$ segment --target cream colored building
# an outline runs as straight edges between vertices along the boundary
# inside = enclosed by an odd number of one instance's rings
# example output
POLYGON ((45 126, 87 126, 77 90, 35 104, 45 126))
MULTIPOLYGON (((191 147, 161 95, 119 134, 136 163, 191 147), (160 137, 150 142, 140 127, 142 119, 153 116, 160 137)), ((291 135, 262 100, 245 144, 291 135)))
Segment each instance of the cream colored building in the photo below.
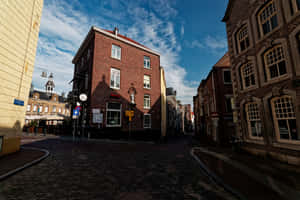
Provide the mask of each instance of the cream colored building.
POLYGON ((166 135, 166 127, 167 123, 166 118, 166 107, 167 109, 166 100, 166 86, 165 75, 163 67, 160 67, 161 79, 161 133, 162 137, 165 137, 166 135))
POLYGON ((34 66, 38 38, 43 4, 43 0, 1 0, 0 5, 0 81, 0 143, 2 143, 2 149, 0 149, 0 156, 9 153, 19 150, 20 140, 18 136, 23 126, 30 87, 34 66))

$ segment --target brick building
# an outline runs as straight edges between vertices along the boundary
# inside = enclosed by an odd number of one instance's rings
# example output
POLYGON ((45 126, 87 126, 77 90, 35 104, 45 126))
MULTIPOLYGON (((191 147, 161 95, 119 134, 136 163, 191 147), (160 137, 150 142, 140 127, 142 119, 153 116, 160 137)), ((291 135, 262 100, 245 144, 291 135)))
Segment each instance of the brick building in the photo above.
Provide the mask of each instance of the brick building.
POLYGON ((144 132, 160 134, 161 130, 161 74, 164 74, 160 70, 160 55, 152 50, 133 40, 120 34, 117 28, 113 31, 104 30, 93 26, 81 45, 73 60, 73 64, 75 65, 73 85, 73 94, 78 96, 81 93, 86 93, 88 97, 86 104, 83 109, 83 116, 86 120, 86 124, 97 132, 105 131, 113 133, 123 131, 127 132, 130 128, 134 132, 144 132), (94 123, 93 118, 93 112, 100 112, 103 117, 101 124, 94 123), (129 126, 129 118, 125 115, 127 110, 134 110, 134 116, 129 126), (101 127, 101 130, 95 128, 101 127))
POLYGON ((5 1, 1 0, 0 5, 1 12, 0 19, 0 40, 0 61, 1 65, 0 80, 1 80, 0 87, 0 156, 19 150, 20 144, 20 137, 19 137, 23 127, 26 108, 34 66, 37 45, 39 33, 40 23, 43 5, 43 0, 33 0, 19 1, 7 0, 5 1))
POLYGON ((231 138, 234 133, 234 128, 232 108, 232 103, 233 95, 231 77, 229 54, 227 52, 213 67, 206 79, 202 80, 198 88, 198 92, 194 99, 195 126, 196 132, 195 134, 203 138, 207 138, 215 142, 223 144, 228 144, 231 138))
POLYGON ((275 158, 291 163, 300 165, 300 71, 300 1, 296 0, 230 0, 223 20, 226 24, 230 57, 232 68, 234 95, 236 106, 235 112, 238 118, 236 134, 244 141, 244 149, 257 154, 270 155, 275 158))
POLYGON ((54 91, 55 86, 52 73, 50 75, 48 80, 45 86, 45 91, 36 90, 32 89, 29 94, 29 97, 26 109, 25 124, 27 126, 33 121, 43 121, 47 124, 44 125, 55 125, 70 117, 71 109, 70 111, 70 106, 67 102, 67 99, 63 96, 56 93, 54 91))

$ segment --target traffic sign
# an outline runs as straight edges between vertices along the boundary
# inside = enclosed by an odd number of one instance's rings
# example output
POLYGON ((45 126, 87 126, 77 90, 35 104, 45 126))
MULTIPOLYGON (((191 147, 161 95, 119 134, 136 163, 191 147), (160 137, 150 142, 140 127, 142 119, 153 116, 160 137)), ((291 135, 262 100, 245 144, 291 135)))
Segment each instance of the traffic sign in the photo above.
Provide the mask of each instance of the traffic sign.
POLYGON ((78 109, 74 109, 73 112, 73 116, 79 116, 79 110, 78 109))

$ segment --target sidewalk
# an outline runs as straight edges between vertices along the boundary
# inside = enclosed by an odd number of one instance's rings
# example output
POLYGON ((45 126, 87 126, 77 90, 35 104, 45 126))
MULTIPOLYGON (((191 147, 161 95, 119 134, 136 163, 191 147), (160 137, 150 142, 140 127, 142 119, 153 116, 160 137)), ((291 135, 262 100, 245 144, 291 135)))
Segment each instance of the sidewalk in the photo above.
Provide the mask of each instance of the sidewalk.
POLYGON ((27 148, 21 147, 20 151, 12 154, 6 155, 0 158, 0 181, 1 181, 10 176, 22 170, 35 164, 39 162, 48 156, 49 154, 50 153, 45 150, 43 150, 31 148, 27 148))
POLYGON ((197 156, 200 161, 212 174, 218 177, 227 185, 234 189, 245 197, 245 199, 253 199, 257 200, 262 199, 279 199, 296 200, 300 199, 300 168, 286 164, 267 158, 258 157, 245 153, 237 153, 228 148, 221 148, 210 146, 199 145, 201 146, 193 148, 193 154, 197 156))

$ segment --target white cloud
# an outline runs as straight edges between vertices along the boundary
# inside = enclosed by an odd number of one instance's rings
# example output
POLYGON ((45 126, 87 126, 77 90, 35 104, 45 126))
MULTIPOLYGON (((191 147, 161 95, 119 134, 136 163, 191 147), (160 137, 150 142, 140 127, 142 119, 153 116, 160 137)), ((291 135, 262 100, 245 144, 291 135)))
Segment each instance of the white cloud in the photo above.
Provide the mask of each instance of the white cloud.
POLYGON ((227 47, 227 40, 226 38, 214 37, 213 37, 209 35, 209 36, 206 37, 205 42, 206 46, 210 48, 215 50, 218 49, 226 49, 227 47))
MULTIPOLYGON (((73 65, 71 61, 75 53, 88 31, 91 25, 95 25, 101 28, 113 28, 115 25, 119 27, 121 34, 125 34, 152 49, 161 53, 161 64, 164 68, 168 87, 173 87, 177 92, 178 98, 184 103, 192 103, 192 96, 196 94, 196 87, 194 83, 186 79, 186 70, 178 64, 180 56, 179 55, 181 47, 177 40, 175 32, 175 25, 170 19, 177 15, 177 11, 172 7, 174 2, 167 0, 159 0, 151 1, 152 10, 149 11, 139 4, 146 3, 142 0, 138 0, 135 2, 131 2, 126 5, 119 0, 109 1, 102 1, 96 6, 102 13, 97 16, 88 16, 90 13, 83 13, 73 8, 71 4, 64 3, 64 1, 50 0, 45 3, 42 17, 40 37, 36 61, 36 65, 33 77, 35 87, 42 89, 46 81, 40 77, 41 72, 44 68, 49 72, 53 72, 56 85, 56 91, 61 92, 71 90, 71 85, 68 84, 73 76, 73 65), (117 15, 111 16, 115 13, 111 10, 117 9, 124 11, 117 15), (128 19, 125 23, 119 20, 123 18, 128 19)), ((184 27, 181 26, 180 34, 184 35, 184 27)), ((80 3, 76 0, 76 6, 80 8, 80 3)), ((200 45, 196 43, 193 45, 200 45)))
POLYGON ((204 48, 205 46, 197 40, 196 40, 192 41, 192 42, 190 46, 192 48, 204 48))
POLYGON ((184 26, 182 25, 180 30, 180 34, 182 38, 183 37, 185 32, 184 26))

